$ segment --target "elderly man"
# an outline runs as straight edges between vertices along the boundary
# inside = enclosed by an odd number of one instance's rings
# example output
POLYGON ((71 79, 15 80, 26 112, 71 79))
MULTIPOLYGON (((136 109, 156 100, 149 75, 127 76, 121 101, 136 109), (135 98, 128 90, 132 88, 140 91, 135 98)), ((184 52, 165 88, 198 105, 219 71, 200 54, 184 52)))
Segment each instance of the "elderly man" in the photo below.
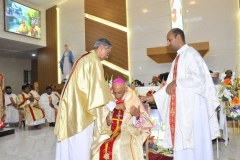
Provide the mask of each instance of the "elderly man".
POLYGON ((196 50, 185 43, 185 38, 184 33, 181 29, 175 28, 168 32, 167 37, 167 41, 171 49, 177 51, 177 55, 172 65, 171 71, 167 80, 166 85, 152 96, 146 97, 142 97, 142 101, 152 102, 154 99, 156 103, 161 116, 166 125, 166 131, 164 141, 164 148, 174 148, 174 160, 213 160, 213 151, 211 138, 212 140, 220 135, 218 122, 215 114, 215 110, 219 105, 219 100, 208 68, 201 56, 196 50))
POLYGON ((56 149, 56 160, 90 160, 90 150, 93 143, 92 151, 97 150, 100 144, 110 137, 111 133, 107 126, 106 118, 109 112, 115 108, 115 103, 104 78, 103 67, 101 61, 109 57, 112 47, 111 43, 106 38, 100 38, 94 45, 93 50, 82 55, 74 64, 73 69, 63 89, 59 105, 59 107, 55 129, 55 133, 57 136, 58 141, 56 149))
POLYGON ((112 134, 110 138, 104 142, 96 153, 93 153, 93 157, 92 160, 102 160, 106 159, 117 160, 144 160, 142 145, 150 134, 150 130, 154 127, 140 100, 136 95, 133 90, 125 85, 125 81, 120 78, 116 78, 113 82, 112 89, 113 87, 113 96, 117 105, 113 112, 109 115, 108 120, 108 124, 112 130, 112 134))

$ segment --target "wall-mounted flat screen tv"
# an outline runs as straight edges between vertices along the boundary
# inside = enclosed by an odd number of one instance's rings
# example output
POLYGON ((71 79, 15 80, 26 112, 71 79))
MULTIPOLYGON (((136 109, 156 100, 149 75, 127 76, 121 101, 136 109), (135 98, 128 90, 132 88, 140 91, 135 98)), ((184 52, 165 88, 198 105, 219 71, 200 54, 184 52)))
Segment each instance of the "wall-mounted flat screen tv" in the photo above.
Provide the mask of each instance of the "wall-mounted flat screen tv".
POLYGON ((26 6, 14 1, 10 0, 4 0, 5 3, 4 4, 5 25, 5 31, 14 33, 27 36, 36 38, 40 39, 41 37, 41 12, 37 10, 26 6))

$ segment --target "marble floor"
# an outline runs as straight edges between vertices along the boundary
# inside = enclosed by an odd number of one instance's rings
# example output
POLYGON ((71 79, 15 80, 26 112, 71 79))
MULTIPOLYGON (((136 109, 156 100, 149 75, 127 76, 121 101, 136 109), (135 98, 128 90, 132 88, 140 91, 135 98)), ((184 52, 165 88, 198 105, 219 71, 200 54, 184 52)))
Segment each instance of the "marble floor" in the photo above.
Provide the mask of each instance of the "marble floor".
MULTIPOLYGON (((15 128, 15 134, 4 137, 0 137, 0 160, 54 160, 55 155, 56 137, 53 132, 54 128, 52 127, 43 127, 42 130, 32 130, 26 131, 15 128)), ((224 145, 224 142, 219 142, 219 150, 220 160, 240 160, 240 134, 234 137, 232 132, 229 132, 229 140, 230 138, 229 144, 226 148, 224 145)), ((213 144, 215 160, 216 158, 216 144, 213 144)))

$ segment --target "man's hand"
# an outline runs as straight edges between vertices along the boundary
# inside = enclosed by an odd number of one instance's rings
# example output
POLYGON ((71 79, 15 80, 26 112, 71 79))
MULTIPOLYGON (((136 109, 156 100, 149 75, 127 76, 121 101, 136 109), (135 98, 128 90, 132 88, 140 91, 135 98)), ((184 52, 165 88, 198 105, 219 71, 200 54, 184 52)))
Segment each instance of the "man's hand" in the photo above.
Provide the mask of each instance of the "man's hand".
POLYGON ((140 107, 139 105, 137 109, 133 104, 130 108, 130 113, 132 116, 136 116, 137 120, 140 116, 140 107))
POLYGON ((150 103, 148 102, 153 102, 154 101, 154 97, 152 96, 143 96, 141 97, 140 98, 141 102, 150 103))
POLYGON ((110 126, 112 124, 112 120, 108 117, 107 116, 106 121, 108 126, 110 126))
POLYGON ((30 102, 34 102, 34 98, 31 96, 28 98, 30 102))
POLYGON ((160 89, 166 85, 166 81, 162 80, 161 84, 160 85, 160 89))
POLYGON ((166 91, 169 95, 172 95, 173 91, 176 87, 176 80, 174 80, 167 86, 166 91))
POLYGON ((11 103, 6 106, 13 106, 14 103, 11 103))
POLYGON ((52 103, 48 104, 53 108, 54 108, 54 105, 52 103))
POLYGON ((119 103, 121 104, 116 104, 116 105, 115 109, 120 110, 126 110, 125 104, 123 103, 119 103))

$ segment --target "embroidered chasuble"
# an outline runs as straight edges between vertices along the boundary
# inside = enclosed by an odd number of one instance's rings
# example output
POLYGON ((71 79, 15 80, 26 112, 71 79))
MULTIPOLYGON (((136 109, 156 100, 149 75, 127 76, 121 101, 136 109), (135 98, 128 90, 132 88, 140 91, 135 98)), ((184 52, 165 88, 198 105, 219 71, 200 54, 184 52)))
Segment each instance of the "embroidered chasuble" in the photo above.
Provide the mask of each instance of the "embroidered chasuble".
POLYGON ((197 95, 203 98, 206 105, 206 109, 208 125, 211 135, 212 140, 220 135, 219 129, 219 125, 215 114, 215 110, 219 105, 219 100, 208 68, 206 64, 200 54, 193 48, 186 44, 177 51, 177 57, 172 63, 171 69, 165 86, 158 91, 153 95, 157 106, 164 123, 166 124, 166 129, 163 144, 163 148, 174 148, 174 151, 181 151, 185 149, 189 149, 194 148, 194 109, 198 106, 202 104, 196 105, 196 95, 197 95), (171 96, 167 94, 166 87, 175 79, 177 86, 171 96))
POLYGON ((30 93, 28 94, 22 93, 17 96, 17 101, 18 109, 20 113, 26 115, 25 117, 27 121, 28 125, 29 124, 35 121, 40 119, 45 118, 45 116, 44 112, 38 105, 37 101, 35 99, 34 102, 30 103, 29 99, 28 98, 33 95, 30 93))
MULTIPOLYGON (((57 117, 57 112, 58 112, 56 108, 55 107, 51 109, 55 109, 54 110, 55 115, 54 113, 55 122, 57 117)), ((52 97, 50 96, 48 97, 49 103, 52 103, 50 104, 54 103, 52 101, 52 97)))
MULTIPOLYGON (((112 117, 112 121, 111 128, 112 134, 110 138, 111 139, 109 139, 101 145, 100 150, 100 160, 107 160, 107 159, 111 160, 112 158, 112 151, 114 142, 117 137, 121 132, 121 128, 124 112, 125 111, 121 110, 114 109, 112 117)), ((115 104, 119 104, 124 103, 124 100, 120 100, 115 102, 117 103, 115 104)))
POLYGON ((143 160, 143 150, 142 146, 145 141, 150 134, 150 130, 153 128, 153 124, 145 110, 140 100, 133 90, 128 87, 127 88, 123 97, 122 100, 116 100, 115 103, 125 103, 126 111, 118 110, 114 110, 112 114, 112 120, 113 122, 111 126, 112 134, 110 138, 103 143, 101 143, 101 147, 98 148, 98 152, 92 155, 91 160, 143 160), (130 108, 133 104, 136 107, 140 107, 141 116, 144 120, 144 122, 141 126, 137 127, 133 124, 133 117, 130 113, 130 108))
MULTIPOLYGON (((174 89, 172 94, 171 96, 170 105, 170 109, 169 118, 170 128, 172 143, 173 149, 174 147, 174 143, 175 133, 176 117, 176 89, 174 89)), ((173 75, 173 80, 176 80, 177 76, 177 70, 178 60, 180 56, 179 54, 176 58, 174 66, 173 75)))

